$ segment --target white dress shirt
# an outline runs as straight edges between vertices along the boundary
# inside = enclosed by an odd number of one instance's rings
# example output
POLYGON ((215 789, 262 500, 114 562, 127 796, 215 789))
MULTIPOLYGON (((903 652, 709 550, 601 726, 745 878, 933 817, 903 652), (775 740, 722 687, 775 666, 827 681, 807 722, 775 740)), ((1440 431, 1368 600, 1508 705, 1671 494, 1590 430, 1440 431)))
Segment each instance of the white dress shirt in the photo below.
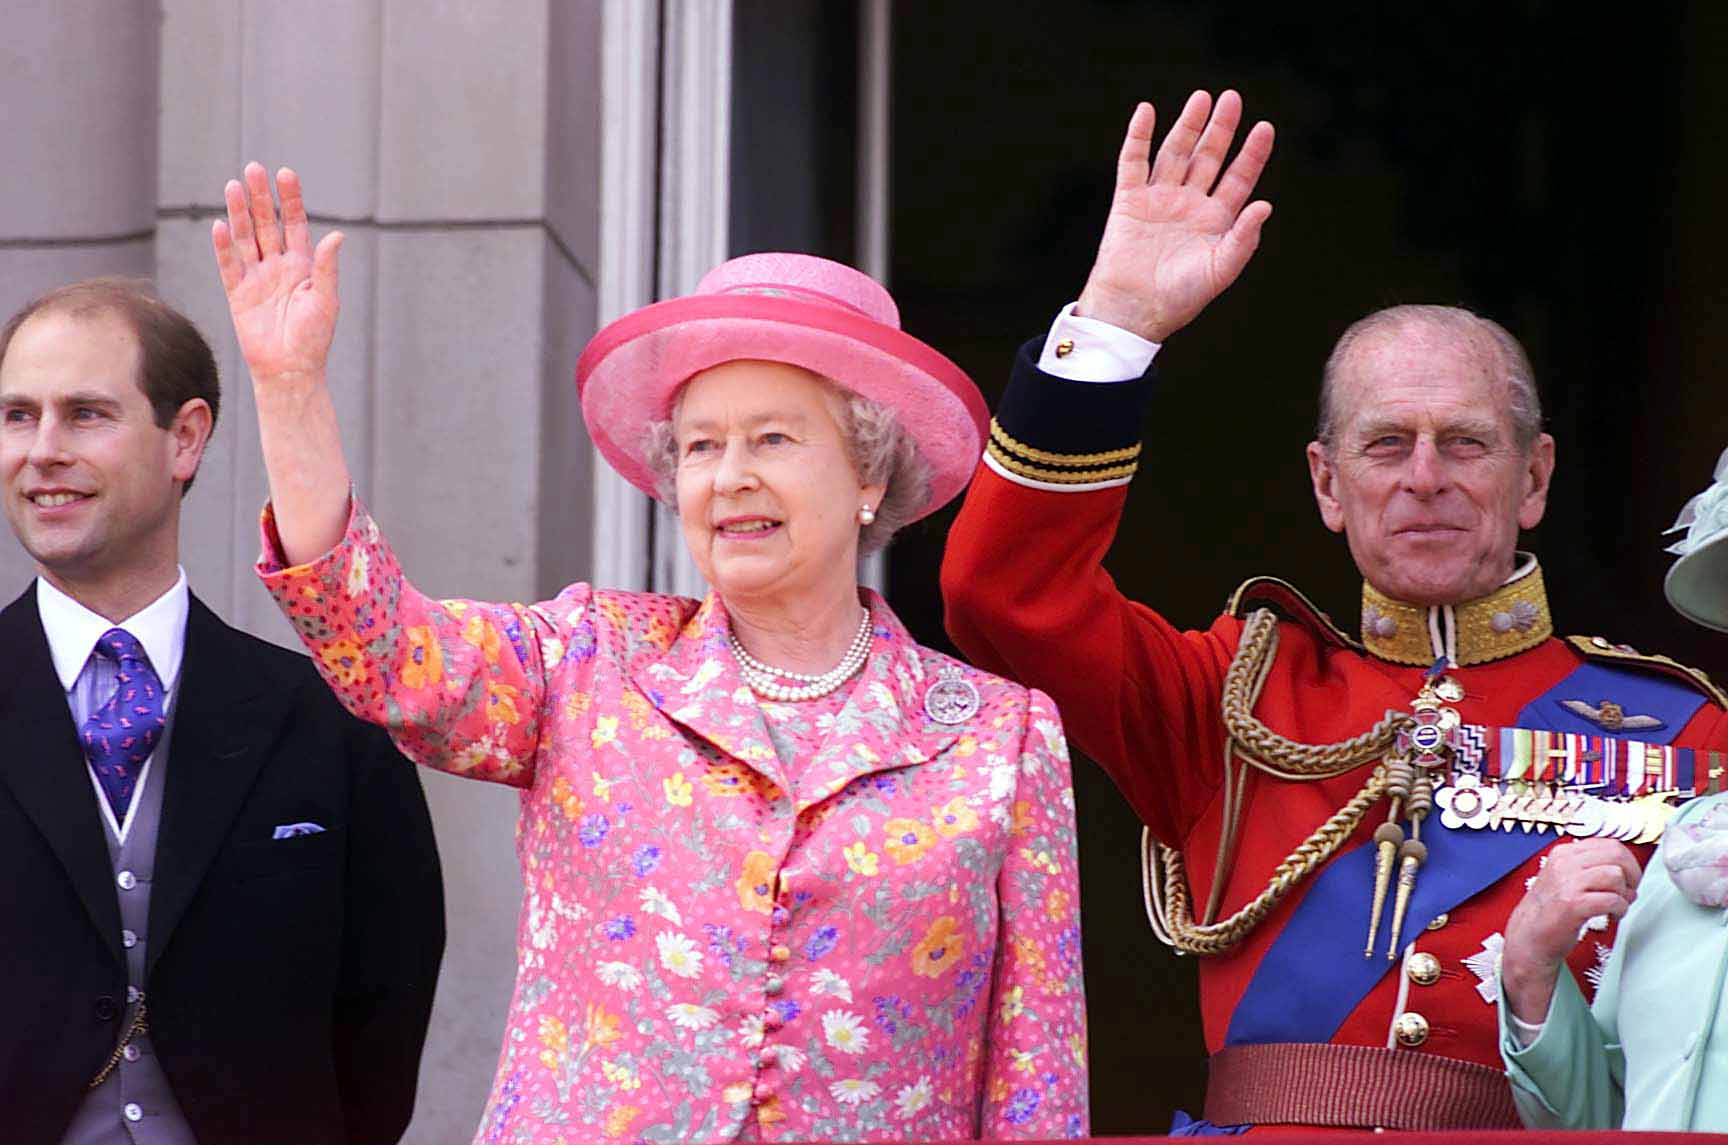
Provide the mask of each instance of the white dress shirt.
MULTIPOLYGON (((90 714, 108 700, 117 685, 118 665, 107 657, 92 654, 99 638, 112 628, 120 627, 138 639, 162 685, 165 711, 171 713, 184 652, 186 626, 189 612, 189 588, 183 568, 173 586, 150 604, 117 624, 87 608, 39 576, 36 596, 39 614, 58 679, 65 692, 75 726, 81 728, 90 714)), ((118 842, 124 842, 156 760, 166 753, 169 737, 167 728, 142 770, 124 822, 117 822, 92 768, 86 764, 94 795, 109 830, 118 842)))
POLYGON ((1106 322, 1073 314, 1076 303, 1070 303, 1060 311, 1047 337, 1038 366, 1042 372, 1071 381, 1107 383, 1133 380, 1146 372, 1161 346, 1106 322))

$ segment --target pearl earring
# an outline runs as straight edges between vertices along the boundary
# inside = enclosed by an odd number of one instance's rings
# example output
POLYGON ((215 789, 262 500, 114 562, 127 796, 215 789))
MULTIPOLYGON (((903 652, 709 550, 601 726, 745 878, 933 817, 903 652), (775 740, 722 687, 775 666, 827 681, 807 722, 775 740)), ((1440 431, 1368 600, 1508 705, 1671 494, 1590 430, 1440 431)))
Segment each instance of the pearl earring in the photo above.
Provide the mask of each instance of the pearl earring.
POLYGON ((857 516, 858 523, 862 526, 869 526, 875 521, 876 515, 873 509, 867 504, 860 506, 857 516))

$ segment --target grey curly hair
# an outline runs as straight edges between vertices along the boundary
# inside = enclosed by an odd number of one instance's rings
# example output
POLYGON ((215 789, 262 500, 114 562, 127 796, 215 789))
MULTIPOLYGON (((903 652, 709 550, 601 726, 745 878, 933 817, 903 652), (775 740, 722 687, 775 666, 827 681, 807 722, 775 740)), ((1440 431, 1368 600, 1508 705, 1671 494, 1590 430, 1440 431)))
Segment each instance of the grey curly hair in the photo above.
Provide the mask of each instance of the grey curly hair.
MULTIPOLYGON (((886 489, 880 505, 874 506, 875 520, 860 528, 859 551, 863 555, 885 547, 899 529, 914 519, 928 497, 932 479, 931 467, 918 451, 915 442, 891 410, 874 401, 847 390, 831 380, 817 375, 817 380, 836 401, 839 427, 861 484, 883 483, 886 489)), ((651 423, 646 432, 645 456, 655 474, 657 494, 663 503, 675 507, 678 448, 673 427, 682 399, 682 392, 674 400, 670 419, 651 423)))

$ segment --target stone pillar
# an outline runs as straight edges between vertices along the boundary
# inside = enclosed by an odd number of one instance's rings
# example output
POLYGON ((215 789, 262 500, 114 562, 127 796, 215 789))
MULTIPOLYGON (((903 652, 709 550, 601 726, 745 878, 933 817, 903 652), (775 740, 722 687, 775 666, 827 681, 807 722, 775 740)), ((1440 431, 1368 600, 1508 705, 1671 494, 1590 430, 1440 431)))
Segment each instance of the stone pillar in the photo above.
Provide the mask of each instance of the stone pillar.
MULTIPOLYGON (((251 574, 265 485, 249 387, 232 336, 208 241, 224 185, 249 158, 301 172, 316 233, 343 228, 342 313, 330 376, 356 481, 420 587, 439 596, 531 601, 593 574, 595 467, 574 397, 574 361, 595 327, 600 246, 602 15, 630 14, 615 0, 177 0, 22 0, 11 5, 0 49, 0 148, 0 311, 7 313, 42 289, 101 273, 154 274, 164 296, 191 316, 211 340, 223 375, 224 408, 199 481, 185 503, 182 556, 196 593, 234 624, 289 645, 293 636, 251 574)), ((513 844, 514 792, 425 772, 446 871, 450 938, 410 1141, 458 1142, 471 1136, 491 1081, 515 968, 514 939, 519 889, 513 844)), ((10 596, 28 580, 32 564, 13 541, 0 542, 0 590, 10 596)))
MULTIPOLYGON (((150 275, 157 161, 157 4, 106 0, 27 0, 9 5, 0 44, 0 152, 8 158, 0 167, 0 321, 39 293, 68 281, 105 274, 150 275)), ((10 535, 0 542, 0 596, 7 602, 29 581, 34 565, 10 535)))
MULTIPOLYGON (((198 591, 236 624, 288 644, 292 637, 251 573, 265 488, 248 381, 235 351, 208 244, 223 185, 249 158, 300 172, 317 233, 342 228, 342 314, 330 375, 357 484, 418 587, 437 596, 533 601, 592 573, 592 461, 573 395, 574 360, 594 328, 600 149, 600 0, 314 0, 290 6, 247 0, 165 0, 158 267, 163 294, 194 316, 218 348, 227 402, 207 472, 188 499, 186 566, 198 591)), ((444 861, 450 937, 410 1140, 456 1142, 472 1135, 494 1071, 515 964, 514 941, 520 892, 512 838, 517 802, 511 790, 423 771, 444 861)))

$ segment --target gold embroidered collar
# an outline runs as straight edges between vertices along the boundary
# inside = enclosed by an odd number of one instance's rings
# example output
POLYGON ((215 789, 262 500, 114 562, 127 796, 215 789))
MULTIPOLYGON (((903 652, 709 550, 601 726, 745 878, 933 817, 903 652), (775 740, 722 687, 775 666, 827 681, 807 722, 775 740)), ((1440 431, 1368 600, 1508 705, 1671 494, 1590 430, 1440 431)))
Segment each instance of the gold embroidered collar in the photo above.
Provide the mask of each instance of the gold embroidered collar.
POLYGON ((1395 663, 1426 667, 1445 655, 1459 668, 1510 657, 1534 647, 1552 636, 1553 629, 1541 571, 1534 557, 1520 553, 1520 567, 1506 583, 1489 595, 1454 606, 1417 606, 1393 600, 1363 582, 1362 632, 1364 644, 1372 655, 1395 663))

